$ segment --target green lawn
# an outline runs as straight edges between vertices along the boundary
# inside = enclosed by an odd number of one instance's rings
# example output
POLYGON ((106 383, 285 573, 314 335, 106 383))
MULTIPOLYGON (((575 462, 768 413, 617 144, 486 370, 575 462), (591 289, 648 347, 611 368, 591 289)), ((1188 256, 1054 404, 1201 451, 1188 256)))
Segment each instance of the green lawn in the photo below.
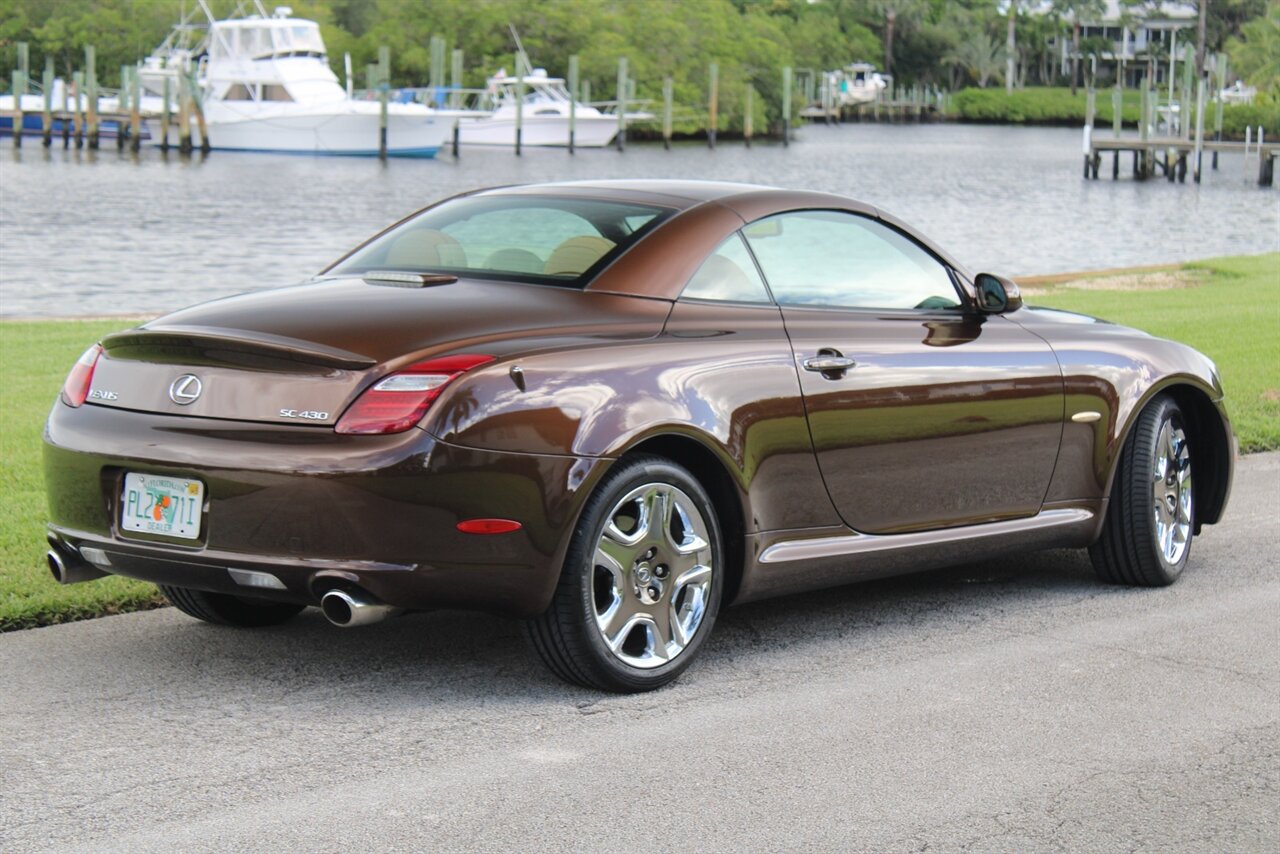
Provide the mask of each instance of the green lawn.
POLYGON ((1206 271, 1204 283, 1196 287, 1161 290, 1112 291, 1056 289, 1028 298, 1028 302, 1091 314, 1190 344, 1214 360, 1222 375, 1230 415, 1243 452, 1280 449, 1280 252, 1263 255, 1213 259, 1184 266, 1188 269, 1206 271))
POLYGON ((40 441, 44 420, 73 362, 86 348, 107 333, 134 325, 129 320, 0 322, 0 434, 0 548, 0 631, 72 620, 159 605, 162 600, 154 586, 113 576, 85 584, 61 586, 54 583, 44 562, 46 509, 41 470, 40 441))
MULTIPOLYGON (((0 322, 0 474, 4 499, 0 504, 0 631, 48 624, 159 605, 161 600, 153 586, 114 577, 65 587, 54 584, 44 564, 44 528, 46 512, 41 473, 40 439, 43 422, 74 359, 104 334, 132 325, 128 320, 0 322)), ((1245 452, 1280 448, 1280 254, 1210 260, 1186 266, 1206 273, 1202 285, 1168 290, 1104 291, 1052 287, 1028 301, 1101 316, 1191 344, 1211 356, 1222 371, 1234 424, 1245 452)))

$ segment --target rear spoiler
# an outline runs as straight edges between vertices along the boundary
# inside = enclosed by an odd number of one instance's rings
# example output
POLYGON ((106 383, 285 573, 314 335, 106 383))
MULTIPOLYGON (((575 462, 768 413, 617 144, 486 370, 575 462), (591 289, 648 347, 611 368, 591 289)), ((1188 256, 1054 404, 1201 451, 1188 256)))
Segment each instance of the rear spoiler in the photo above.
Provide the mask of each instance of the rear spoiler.
POLYGON ((250 333, 221 327, 185 326, 147 326, 108 335, 101 342, 108 355, 118 358, 150 361, 148 351, 162 350, 231 351, 323 367, 351 370, 367 369, 377 363, 375 359, 345 350, 298 339, 258 332, 250 333))

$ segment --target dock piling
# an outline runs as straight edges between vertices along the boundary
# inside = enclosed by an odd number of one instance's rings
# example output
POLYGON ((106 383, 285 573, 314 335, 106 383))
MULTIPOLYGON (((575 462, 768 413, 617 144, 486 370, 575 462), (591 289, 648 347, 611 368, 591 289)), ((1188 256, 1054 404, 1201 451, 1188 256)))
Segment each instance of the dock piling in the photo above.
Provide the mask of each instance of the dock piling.
POLYGON ((663 121, 662 130, 664 149, 670 150, 673 127, 673 78, 669 76, 663 80, 663 121))
POLYGON ((14 69, 12 73, 12 81, 11 90, 13 94, 15 112, 12 121, 13 148, 20 148, 23 134, 23 115, 21 101, 22 97, 26 90, 26 74, 20 69, 14 69))
POLYGON ((743 131, 745 147, 750 148, 753 134, 753 104, 754 88, 748 80, 745 95, 745 102, 743 124, 743 131))
POLYGON ((568 154, 574 154, 576 137, 576 108, 578 99, 580 70, 579 63, 579 56, 575 54, 569 57, 568 63, 568 88, 570 99, 569 107, 568 154))
MULTIPOLYGON (((130 89, 129 84, 129 66, 121 65, 120 70, 120 86, 115 113, 122 115, 128 110, 130 89)), ((117 127, 116 142, 118 151, 122 151, 125 145, 128 129, 123 121, 117 121, 117 127)))
POLYGON ((390 48, 384 45, 378 48, 378 85, 379 107, 379 159, 386 161, 388 154, 388 113, 390 77, 390 48))
POLYGON ((619 57, 618 66, 616 100, 616 107, 618 127, 616 138, 617 150, 621 152, 625 149, 626 135, 626 117, 628 86, 628 57, 619 57))
POLYGON ((140 149, 141 141, 141 90, 140 75, 138 67, 132 67, 130 77, 130 150, 136 154, 140 149))
POLYGON ((1197 82, 1195 135, 1193 169, 1193 179, 1198 185, 1201 181, 1203 153, 1204 131, 1204 112, 1206 104, 1206 78, 1202 75, 1197 82))
POLYGON ((84 81, 84 71, 73 72, 73 84, 74 88, 73 96, 74 136, 75 146, 78 150, 84 146, 84 127, 85 119, 83 95, 84 81))
POLYGON ((179 108, 178 125, 179 144, 178 149, 180 154, 189 156, 192 151, 191 128, 191 98, 189 90, 189 79, 184 69, 178 72, 178 104, 179 108))
POLYGON ((84 47, 85 61, 84 81, 86 97, 85 109, 88 128, 88 141, 89 149, 99 149, 98 90, 98 83, 96 73, 96 49, 92 44, 84 47))
POLYGON ((789 147, 792 91, 792 68, 787 66, 782 69, 783 78, 782 95, 782 141, 784 147, 789 147))
POLYGON ((192 110, 201 138, 200 149, 203 155, 209 153, 211 149, 211 141, 203 110, 202 98, 197 77, 197 71, 194 67, 189 70, 188 89, 191 101, 192 110))
POLYGON ((718 120, 718 63, 714 62, 709 64, 708 73, 709 92, 707 136, 709 148, 715 149, 718 120))
POLYGON ((171 82, 167 75, 163 81, 163 86, 162 95, 163 99, 161 121, 161 132, 160 147, 163 152, 167 152, 169 148, 169 135, 172 118, 171 107, 171 82))
POLYGON ((53 121, 52 117, 53 103, 53 91, 55 76, 53 57, 47 57, 42 77, 43 108, 42 117, 42 147, 49 148, 52 144, 52 135, 53 121))

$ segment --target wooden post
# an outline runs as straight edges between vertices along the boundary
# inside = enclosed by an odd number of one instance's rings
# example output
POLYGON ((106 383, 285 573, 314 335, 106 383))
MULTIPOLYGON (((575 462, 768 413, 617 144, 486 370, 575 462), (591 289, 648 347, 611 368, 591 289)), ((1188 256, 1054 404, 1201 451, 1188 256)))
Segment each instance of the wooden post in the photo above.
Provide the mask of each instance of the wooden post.
POLYGON ((1140 115, 1139 124, 1139 139, 1144 142, 1148 139, 1149 131, 1149 115, 1151 104, 1151 95, 1150 86, 1148 78, 1144 74, 1141 84, 1140 115))
POLYGON ((708 69, 709 81, 708 122, 707 127, 708 146, 714 149, 716 142, 716 137, 718 122, 718 63, 711 62, 708 69))
POLYGON ((169 76, 165 75, 163 82, 163 98, 161 122, 161 135, 160 146, 161 150, 167 152, 169 148, 169 135, 172 118, 171 107, 171 82, 169 76))
POLYGON ((462 96, 460 91, 463 87, 464 67, 464 52, 461 48, 452 50, 451 55, 450 83, 451 93, 449 103, 450 109, 460 109, 462 96))
POLYGON ((12 73, 12 90, 14 102, 14 114, 12 120, 12 135, 14 148, 20 148, 23 134, 23 116, 21 100, 26 90, 26 75, 21 69, 14 69, 12 73))
POLYGON ((184 69, 179 71, 178 82, 178 94, 179 116, 178 122, 179 148, 180 154, 188 155, 192 152, 191 127, 191 109, 189 87, 189 79, 184 69))
POLYGON ((388 154, 388 112, 390 77, 390 53, 389 46, 379 46, 378 53, 378 67, 379 81, 378 85, 379 107, 379 158, 386 161, 388 154))
POLYGON ((665 150, 670 150, 673 127, 673 79, 669 76, 663 80, 663 121, 662 132, 665 150))
POLYGON ((96 51, 93 45, 89 45, 84 48, 85 54, 85 77, 86 103, 85 107, 88 126, 88 140, 90 150, 99 148, 98 89, 96 73, 96 51))
MULTIPOLYGON (((1221 93, 1227 84, 1227 54, 1220 53, 1215 56, 1215 68, 1217 72, 1217 78, 1214 88, 1215 110, 1215 141, 1221 141, 1222 135, 1224 105, 1221 93)), ((1219 152, 1215 149, 1212 155, 1212 167, 1215 171, 1218 167, 1219 152)))
POLYGON ((130 97, 130 147, 133 152, 139 152, 141 141, 141 113, 140 109, 141 93, 140 73, 138 67, 132 67, 130 77, 131 90, 130 97))
POLYGON ((69 81, 64 83, 62 110, 63 115, 62 128, 62 138, 64 150, 70 146, 71 129, 73 124, 72 118, 73 114, 71 104, 72 88, 73 84, 69 81))
POLYGON ((51 147, 53 122, 52 117, 53 102, 52 101, 55 76, 53 58, 47 56, 42 78, 42 90, 43 94, 42 111, 42 145, 46 148, 51 147))
POLYGON ((518 51, 515 55, 515 76, 517 80, 515 90, 516 103, 515 134, 514 143, 516 156, 522 156, 523 117, 525 92, 524 87, 524 78, 525 74, 522 53, 518 51))
POLYGON ((568 153, 573 154, 575 150, 576 122, 576 110, 578 98, 579 82, 579 56, 575 54, 569 57, 568 64, 568 84, 569 100, 568 153))
POLYGON ((440 94, 445 84, 445 54, 446 46, 444 38, 434 34, 430 40, 430 80, 429 84, 432 91, 432 107, 440 105, 440 94))
POLYGON ((1204 115, 1206 92, 1206 76, 1201 76, 1198 81, 1197 90, 1197 102, 1193 170, 1193 179, 1196 184, 1201 183, 1203 149, 1204 123, 1204 115))
POLYGON ((628 61, 626 57, 620 57, 618 61, 618 68, 616 98, 616 106, 618 127, 616 138, 617 149, 621 152, 625 149, 626 135, 626 118, 628 83, 628 61))
POLYGON ((117 130, 116 137, 117 151, 124 150, 128 129, 122 117, 129 110, 129 102, 130 86, 129 82, 130 72, 129 66, 121 65, 119 77, 120 83, 115 113, 122 118, 117 118, 116 124, 117 130))
POLYGON ((743 125, 744 142, 746 147, 750 149, 753 132, 753 104, 754 88, 748 80, 745 96, 745 103, 743 125))
POLYGON ((80 149, 84 146, 85 123, 84 104, 83 100, 84 72, 78 71, 73 73, 73 115, 75 148, 80 149))
POLYGON ((1122 103, 1123 99, 1122 90, 1118 83, 1113 89, 1112 98, 1112 110, 1113 114, 1112 123, 1113 135, 1117 137, 1121 136, 1122 124, 1122 103))
POLYGON ((211 149, 211 140, 203 111, 202 96, 200 91, 196 68, 190 68, 188 82, 192 109, 201 138, 200 149, 202 153, 207 154, 211 149))
POLYGON ((792 68, 788 66, 783 68, 782 75, 783 80, 782 95, 782 139, 784 147, 789 147, 791 111, 792 85, 792 68))
POLYGON ((582 93, 581 101, 585 105, 591 105, 591 83, 589 79, 584 79, 581 83, 582 93))

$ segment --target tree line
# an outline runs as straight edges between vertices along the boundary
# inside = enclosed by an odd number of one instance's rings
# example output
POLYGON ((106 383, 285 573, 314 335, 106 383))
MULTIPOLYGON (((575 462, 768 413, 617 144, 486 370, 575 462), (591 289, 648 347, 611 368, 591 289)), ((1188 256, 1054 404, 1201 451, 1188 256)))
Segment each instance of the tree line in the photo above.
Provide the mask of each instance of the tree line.
MULTIPOLYGON (((286 0, 294 15, 319 21, 336 72, 342 76, 343 53, 350 53, 357 70, 376 61, 379 45, 391 48, 393 86, 425 85, 430 73, 430 38, 436 35, 465 52, 465 87, 480 87, 500 66, 514 71, 514 26, 533 64, 563 76, 570 54, 580 56, 581 72, 597 99, 613 97, 618 58, 625 55, 640 98, 659 99, 664 77, 673 78, 675 103, 693 111, 706 103, 709 63, 719 64, 721 118, 727 128, 739 126, 746 87, 754 88, 758 122, 777 121, 781 103, 782 67, 814 71, 835 69, 857 60, 871 61, 906 85, 922 84, 952 89, 1003 82, 1011 67, 1016 85, 1064 85, 1055 39, 1073 37, 1084 53, 1103 46, 1084 44, 1074 26, 1101 11, 1102 0, 1054 0, 1047 2, 972 0, 565 0, 286 0)), ((0 71, 7 79, 15 61, 14 43, 29 41, 36 69, 51 55, 60 75, 82 66, 84 45, 96 46, 100 81, 114 86, 121 65, 134 63, 158 45, 177 21, 195 8, 195 0, 0 0, 0 71)), ((1248 67, 1235 69, 1249 73, 1275 65, 1280 3, 1263 0, 1212 0, 1208 8, 1207 48, 1231 48, 1248 67)), ((231 15, 236 0, 210 0, 215 16, 231 15)), ((1153 3, 1125 0, 1121 6, 1135 16, 1153 3)))

